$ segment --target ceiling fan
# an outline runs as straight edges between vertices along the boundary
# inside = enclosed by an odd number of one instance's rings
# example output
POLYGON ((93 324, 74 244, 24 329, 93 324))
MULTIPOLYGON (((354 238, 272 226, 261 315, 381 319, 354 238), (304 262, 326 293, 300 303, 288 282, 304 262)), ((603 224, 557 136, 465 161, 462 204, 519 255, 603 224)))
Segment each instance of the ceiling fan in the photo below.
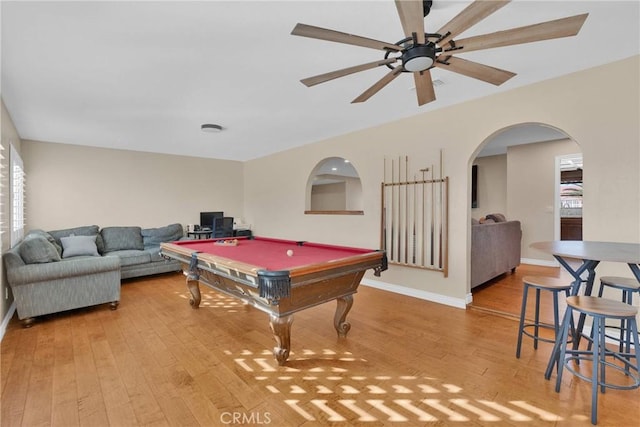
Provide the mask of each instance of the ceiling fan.
POLYGON ((506 5, 512 0, 476 0, 435 33, 425 33, 424 20, 431 8, 433 1, 401 0, 394 0, 406 38, 394 43, 389 43, 333 30, 299 23, 292 30, 292 35, 307 37, 381 50, 385 52, 383 59, 303 79, 302 83, 309 87, 358 72, 382 66, 387 66, 390 70, 387 74, 351 102, 355 103, 364 102, 404 72, 411 72, 414 77, 418 104, 423 105, 436 99, 430 70, 435 67, 457 73, 499 86, 517 74, 512 72, 460 58, 457 55, 472 51, 527 43, 544 40, 573 36, 579 32, 589 13, 461 39, 455 39, 458 35, 506 5))

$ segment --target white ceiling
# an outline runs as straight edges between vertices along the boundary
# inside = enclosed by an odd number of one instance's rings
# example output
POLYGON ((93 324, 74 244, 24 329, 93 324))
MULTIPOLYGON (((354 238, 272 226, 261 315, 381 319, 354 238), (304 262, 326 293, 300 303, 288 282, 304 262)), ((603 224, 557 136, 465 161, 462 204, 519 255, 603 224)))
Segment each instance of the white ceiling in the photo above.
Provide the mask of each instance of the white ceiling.
MULTIPOLYGON (((2 97, 22 139, 26 139, 243 161, 506 90, 640 54, 639 1, 514 1, 462 34, 466 37, 588 12, 589 16, 579 36, 468 53, 459 56, 519 74, 499 87, 439 69, 432 70, 433 77, 445 83, 435 88, 437 101, 418 108, 411 76, 402 75, 364 104, 349 103, 386 73, 386 68, 369 70, 309 88, 298 82, 303 78, 383 58, 381 51, 289 35, 298 21, 393 43, 404 37, 393 0, 379 1, 304 1, 102 2, 88 1, 60 2, 2 1, 2 68, 1 83, 2 97), (221 133, 201 133, 201 123, 214 123, 225 127, 221 133)), ((426 19, 426 32, 435 31, 471 2, 435 0, 431 13, 426 19)))

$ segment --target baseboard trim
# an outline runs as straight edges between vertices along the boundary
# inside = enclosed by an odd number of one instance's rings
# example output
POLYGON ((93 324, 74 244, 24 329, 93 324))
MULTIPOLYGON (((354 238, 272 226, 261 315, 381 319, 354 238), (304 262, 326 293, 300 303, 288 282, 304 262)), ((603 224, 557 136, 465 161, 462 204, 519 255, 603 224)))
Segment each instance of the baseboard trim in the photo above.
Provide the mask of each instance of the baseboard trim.
POLYGON ((559 267, 560 265, 558 261, 556 260, 544 260, 525 258, 521 258, 521 264, 526 264, 539 266, 552 267, 559 267))
MULTIPOLYGON (((415 289, 370 279, 363 279, 361 283, 363 285, 403 295, 417 298, 446 305, 457 308, 466 309, 466 303, 465 299, 456 298, 430 292, 415 289)), ((468 294, 467 299, 471 296, 468 294)))
POLYGON ((472 293, 468 293, 466 296, 465 300, 465 304, 468 305, 472 303, 473 302, 473 298, 472 293))
POLYGON ((1 342, 3 338, 5 333, 8 326, 8 324, 16 310, 16 305, 14 300, 9 308, 1 324, 0 325, 0 340, 1 342))

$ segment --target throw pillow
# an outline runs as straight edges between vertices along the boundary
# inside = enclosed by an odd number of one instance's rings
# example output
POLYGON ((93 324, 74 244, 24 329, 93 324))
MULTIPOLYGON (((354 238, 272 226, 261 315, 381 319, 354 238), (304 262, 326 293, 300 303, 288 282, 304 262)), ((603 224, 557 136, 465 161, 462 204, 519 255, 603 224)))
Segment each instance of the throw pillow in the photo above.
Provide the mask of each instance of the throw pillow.
POLYGON ((506 222, 506 218, 504 214, 496 213, 492 214, 490 214, 486 216, 487 219, 491 219, 495 221, 496 222, 506 222))
POLYGON ((93 236, 97 235, 96 240, 96 244, 100 253, 104 252, 103 244, 102 239, 99 233, 99 227, 96 225, 89 226, 84 226, 72 228, 57 230, 49 231, 49 233, 57 242, 61 246, 60 238, 74 235, 75 236, 93 236))
POLYGON ((143 240, 140 227, 130 226, 132 227, 105 227, 100 232, 104 245, 104 252, 109 252, 121 250, 143 250, 144 248, 143 240))
POLYGON ((33 235, 21 242, 19 252, 21 257, 26 264, 43 263, 53 262, 61 260, 60 256, 54 245, 41 235, 33 235))
POLYGON ((99 256, 96 244, 96 235, 92 236, 69 236, 60 238, 63 248, 62 258, 66 258, 78 256, 99 256))
POLYGON ((33 229, 28 232, 24 239, 26 239, 25 240, 29 238, 37 235, 41 236, 45 238, 51 243, 53 244, 57 251, 60 256, 62 253, 62 248, 60 244, 55 239, 52 235, 45 231, 40 229, 33 229))

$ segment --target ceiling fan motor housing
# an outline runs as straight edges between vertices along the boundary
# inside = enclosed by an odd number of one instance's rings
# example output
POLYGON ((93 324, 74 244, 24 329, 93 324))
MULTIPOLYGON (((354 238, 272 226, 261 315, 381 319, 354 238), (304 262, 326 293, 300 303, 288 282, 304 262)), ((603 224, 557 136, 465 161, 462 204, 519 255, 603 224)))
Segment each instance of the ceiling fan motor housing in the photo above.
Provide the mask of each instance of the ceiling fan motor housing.
POLYGON ((415 45, 403 51, 401 58, 402 59, 403 67, 406 71, 413 72, 419 72, 430 68, 434 63, 436 55, 436 47, 431 43, 426 44, 415 45))

